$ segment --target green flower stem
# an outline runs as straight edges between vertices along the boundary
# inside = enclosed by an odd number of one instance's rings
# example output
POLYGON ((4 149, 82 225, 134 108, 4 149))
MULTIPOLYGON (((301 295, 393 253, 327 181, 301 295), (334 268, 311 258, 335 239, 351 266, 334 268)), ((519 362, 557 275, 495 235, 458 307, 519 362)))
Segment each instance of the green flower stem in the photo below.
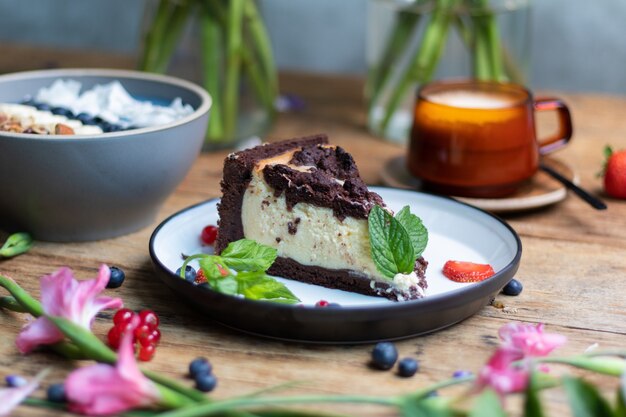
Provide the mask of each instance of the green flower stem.
POLYGON ((147 370, 142 370, 143 374, 150 379, 156 383, 168 388, 172 390, 180 393, 193 400, 197 402, 206 402, 210 401, 209 398, 199 391, 189 388, 182 384, 177 381, 173 380, 155 372, 147 370))
POLYGON ((19 313, 26 313, 28 312, 14 297, 10 296, 5 296, 0 298, 0 308, 8 310, 19 313))
POLYGON ((620 377, 626 370, 626 361, 622 359, 596 356, 594 357, 583 355, 568 357, 548 357, 536 359, 536 363, 545 363, 564 364, 583 369, 593 371, 597 373, 603 374, 611 376, 620 377))
POLYGON ((400 405, 400 400, 395 397, 390 398, 353 395, 338 396, 318 395, 310 395, 308 396, 276 397, 250 398, 240 398, 228 400, 217 401, 207 404, 199 404, 176 410, 160 414, 160 417, 203 417, 217 414, 222 412, 236 410, 243 408, 266 406, 270 405, 276 407, 280 405, 314 403, 334 403, 373 404, 394 407, 400 405))
POLYGON ((394 90, 388 103, 385 114, 382 120, 380 128, 382 132, 386 131, 389 123, 399 105, 411 87, 416 82, 423 83, 430 80, 436 68, 444 49, 448 34, 448 29, 451 21, 452 11, 458 0, 442 0, 438 2, 436 7, 425 30, 419 50, 410 66, 406 70, 399 83, 394 90))
MULTIPOLYGON (((220 70, 223 57, 223 34, 220 28, 216 15, 209 10, 208 7, 203 7, 200 18, 200 30, 202 50, 201 52, 204 84, 207 90, 211 95, 213 102, 209 115, 209 119, 207 135, 209 140, 224 139, 222 119, 222 108, 220 104, 222 101, 220 89, 220 70)), ((206 4, 214 4, 215 7, 220 7, 216 2, 210 1, 206 4)))
POLYGON ((39 317, 43 314, 43 310, 41 304, 37 300, 33 298, 14 281, 12 279, 0 275, 0 286, 5 288, 23 308, 27 312, 35 317, 39 317))
POLYGON ((379 99, 385 85, 389 82, 392 73, 398 61, 407 47, 412 34, 419 23, 421 15, 417 11, 409 10, 398 10, 396 17, 396 21, 393 27, 393 32, 389 35, 388 40, 381 58, 376 66, 372 69, 368 79, 368 83, 365 88, 369 103, 369 111, 372 111, 379 99))
POLYGON ((227 27, 227 35, 226 68, 224 86, 223 108, 224 124, 224 133, 226 137, 234 137, 237 120, 239 100, 239 88, 241 61, 242 29, 242 22, 244 3, 247 0, 229 0, 228 8, 227 27))
POLYGON ((26 252, 31 248, 33 244, 33 240, 31 236, 27 233, 17 233, 10 235, 3 245, 0 249, 0 257, 5 257, 7 258, 16 256, 26 252))

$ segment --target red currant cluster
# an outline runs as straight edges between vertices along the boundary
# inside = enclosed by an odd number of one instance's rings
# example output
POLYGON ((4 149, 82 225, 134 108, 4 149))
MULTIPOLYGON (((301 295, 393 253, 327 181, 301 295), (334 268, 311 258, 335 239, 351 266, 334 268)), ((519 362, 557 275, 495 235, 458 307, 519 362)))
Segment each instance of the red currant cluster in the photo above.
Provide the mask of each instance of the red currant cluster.
POLYGON ((150 361, 155 354, 156 346, 160 342, 161 334, 158 328, 159 322, 158 316, 152 310, 143 310, 138 313, 126 308, 117 311, 113 318, 113 326, 108 333, 107 337, 109 346, 117 351, 120 344, 121 337, 129 330, 133 331, 133 342, 139 349, 137 358, 141 361, 150 361), (134 327, 133 318, 139 317, 139 324, 134 327))

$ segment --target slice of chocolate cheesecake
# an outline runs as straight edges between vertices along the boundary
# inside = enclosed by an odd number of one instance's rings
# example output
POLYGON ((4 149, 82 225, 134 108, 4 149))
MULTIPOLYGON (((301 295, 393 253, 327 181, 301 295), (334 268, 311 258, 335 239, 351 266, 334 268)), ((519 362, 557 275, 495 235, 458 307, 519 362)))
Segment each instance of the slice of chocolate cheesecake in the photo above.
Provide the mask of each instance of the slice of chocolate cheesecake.
POLYGON ((417 258, 412 274, 399 274, 392 278, 380 274, 372 257, 368 226, 368 215, 374 206, 386 207, 379 195, 368 190, 360 176, 352 156, 340 147, 329 145, 326 135, 317 135, 263 145, 228 155, 224 164, 224 175, 221 184, 223 196, 218 206, 219 230, 215 249, 219 254, 230 242, 246 238, 277 249, 278 257, 268 272, 274 275, 331 288, 384 297, 398 301, 420 298, 426 289, 425 271, 427 263, 421 256, 417 258))

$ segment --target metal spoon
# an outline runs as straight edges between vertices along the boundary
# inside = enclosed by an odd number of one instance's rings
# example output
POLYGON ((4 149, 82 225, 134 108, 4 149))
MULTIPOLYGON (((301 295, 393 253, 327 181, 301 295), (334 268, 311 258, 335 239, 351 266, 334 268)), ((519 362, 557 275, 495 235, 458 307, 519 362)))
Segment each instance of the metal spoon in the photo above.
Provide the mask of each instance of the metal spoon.
POLYGON ((579 187, 563 176, 550 167, 541 163, 540 165, 540 169, 547 173, 560 182, 589 204, 594 208, 598 210, 603 210, 607 209, 607 205, 600 199, 590 194, 586 191, 579 187))

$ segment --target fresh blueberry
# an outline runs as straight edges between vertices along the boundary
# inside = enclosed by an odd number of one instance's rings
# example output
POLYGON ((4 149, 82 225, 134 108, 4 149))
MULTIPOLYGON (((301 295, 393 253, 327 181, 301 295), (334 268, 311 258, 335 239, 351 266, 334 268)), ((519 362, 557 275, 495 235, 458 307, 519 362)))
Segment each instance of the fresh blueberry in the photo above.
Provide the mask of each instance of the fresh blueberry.
POLYGON ((25 385, 28 383, 26 379, 19 375, 7 375, 5 378, 6 383, 8 387, 20 387, 25 385))
POLYGON ((523 290, 523 286, 521 282, 516 279, 511 279, 504 287, 502 290, 502 293, 509 296, 515 296, 519 295, 522 291, 523 290))
POLYGON ((49 386, 47 390, 47 397, 48 401, 58 403, 62 403, 66 401, 66 395, 65 388, 63 383, 57 383, 49 386))
POLYGON ((190 377, 196 379, 202 375, 206 375, 211 374, 212 370, 212 366, 209 361, 205 358, 199 357, 190 362, 189 367, 189 373, 190 377))
POLYGON ((51 109, 51 108, 48 104, 44 103, 37 103, 35 106, 38 110, 43 111, 50 111, 51 109))
POLYGON ((414 375, 419 369, 419 365, 418 361, 412 358, 407 357, 400 360, 398 364, 398 375, 405 377, 410 377, 414 375))
POLYGON ((112 125, 109 123, 105 121, 101 121, 103 122, 98 123, 103 132, 108 133, 106 132, 111 132, 112 125))
POLYGON ((453 373, 453 378, 464 378, 472 375, 472 372, 465 370, 458 370, 453 373))
POLYGON ((124 271, 117 267, 113 266, 111 267, 110 268, 110 276, 109 281, 106 287, 107 288, 116 288, 120 287, 123 283, 125 279, 125 275, 124 271))
POLYGON ((121 126, 114 124, 109 124, 109 132, 115 132, 124 130, 121 126))
POLYGON ((206 392, 210 392, 216 387, 217 383, 217 378, 212 374, 200 374, 195 380, 195 386, 199 391, 206 392))
POLYGON ((50 109, 53 114, 64 116, 68 118, 73 118, 74 116, 71 110, 61 107, 54 107, 50 109))
MULTIPOLYGON (((196 272, 194 268, 189 265, 186 265, 185 270, 185 280, 191 282, 195 282, 196 272)), ((181 268, 176 269, 176 275, 180 277, 181 268)))
POLYGON ((83 112, 76 115, 76 119, 80 121, 83 125, 93 125, 97 124, 92 116, 86 113, 83 112))
POLYGON ((372 365, 377 368, 383 370, 387 370, 392 368, 396 361, 398 357, 398 353, 396 348, 394 344, 390 342, 378 342, 372 352, 372 365))

